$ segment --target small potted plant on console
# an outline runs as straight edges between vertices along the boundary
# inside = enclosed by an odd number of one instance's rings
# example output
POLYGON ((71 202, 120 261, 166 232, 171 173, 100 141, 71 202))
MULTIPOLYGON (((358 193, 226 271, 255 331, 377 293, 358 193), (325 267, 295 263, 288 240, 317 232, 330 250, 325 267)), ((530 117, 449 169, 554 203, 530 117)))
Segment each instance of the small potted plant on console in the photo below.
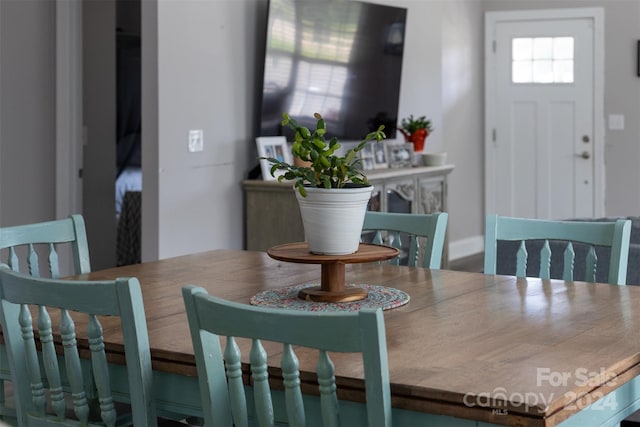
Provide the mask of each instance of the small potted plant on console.
POLYGON ((401 124, 398 130, 404 135, 406 142, 410 142, 414 144, 414 152, 419 153, 423 151, 425 140, 432 131, 431 121, 424 116, 415 118, 411 114, 409 117, 402 119, 401 124))

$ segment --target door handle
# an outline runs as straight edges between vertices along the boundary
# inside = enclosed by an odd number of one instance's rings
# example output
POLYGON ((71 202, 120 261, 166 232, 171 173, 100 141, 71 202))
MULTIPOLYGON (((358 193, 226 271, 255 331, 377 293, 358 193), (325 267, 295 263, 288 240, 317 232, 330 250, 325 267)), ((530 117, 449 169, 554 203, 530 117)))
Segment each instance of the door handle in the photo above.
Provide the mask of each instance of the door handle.
POLYGON ((591 155, 589 151, 584 151, 581 153, 576 155, 584 159, 590 159, 591 155))

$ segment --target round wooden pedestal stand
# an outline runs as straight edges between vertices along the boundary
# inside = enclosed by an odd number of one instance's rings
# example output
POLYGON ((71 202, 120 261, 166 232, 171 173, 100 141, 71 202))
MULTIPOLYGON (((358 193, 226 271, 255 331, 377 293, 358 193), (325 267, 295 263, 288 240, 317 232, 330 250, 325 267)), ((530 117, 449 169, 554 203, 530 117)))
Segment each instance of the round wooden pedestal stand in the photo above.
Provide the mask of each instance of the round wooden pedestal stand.
POLYGON ((321 286, 305 288, 299 292, 298 297, 302 299, 317 302, 352 302, 367 298, 367 291, 359 287, 351 286, 345 286, 345 264, 360 263, 392 259, 399 254, 399 249, 381 245, 361 243, 356 253, 344 255, 322 255, 310 253, 307 243, 302 242, 275 246, 267 250, 268 255, 274 259, 287 262, 311 264, 321 264, 321 286))

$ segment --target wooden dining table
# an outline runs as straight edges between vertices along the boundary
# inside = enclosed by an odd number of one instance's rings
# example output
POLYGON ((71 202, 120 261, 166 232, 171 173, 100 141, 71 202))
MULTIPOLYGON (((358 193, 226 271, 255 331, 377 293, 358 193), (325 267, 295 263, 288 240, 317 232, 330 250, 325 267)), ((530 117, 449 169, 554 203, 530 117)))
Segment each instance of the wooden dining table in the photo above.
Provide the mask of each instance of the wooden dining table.
MULTIPOLYGON (((574 282, 395 266, 382 263, 348 264, 345 269, 346 283, 380 285, 400 289, 410 295, 410 301, 403 306, 384 311, 388 351, 394 425, 421 426, 590 426, 613 425, 640 407, 640 317, 640 287, 574 282)), ((186 285, 199 285, 218 297, 249 304, 251 297, 262 291, 300 284, 319 283, 321 271, 317 265, 284 262, 270 258, 267 253, 237 250, 216 250, 207 252, 93 272, 77 277, 94 280, 134 276, 141 282, 150 343, 158 409, 197 415, 201 414, 194 355, 180 288, 186 285)), ((361 403, 365 400, 362 364, 359 355, 346 354, 335 358, 338 393, 341 399, 361 403)), ((103 323, 106 349, 116 377, 122 375, 123 353, 122 338, 115 324, 103 323)), ((312 394, 316 359, 309 353, 299 354, 303 389, 312 394)), ((270 380, 274 388, 281 387, 278 346, 269 347, 270 380)))

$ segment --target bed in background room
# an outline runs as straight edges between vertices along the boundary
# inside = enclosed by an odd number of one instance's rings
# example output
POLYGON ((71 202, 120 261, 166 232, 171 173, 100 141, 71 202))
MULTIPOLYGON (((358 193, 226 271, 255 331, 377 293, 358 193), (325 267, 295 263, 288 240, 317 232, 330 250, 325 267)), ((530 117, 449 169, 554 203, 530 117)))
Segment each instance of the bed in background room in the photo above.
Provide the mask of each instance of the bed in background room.
POLYGON ((115 212, 117 223, 117 266, 140 263, 141 215, 142 174, 141 163, 141 73, 140 36, 119 31, 117 35, 117 108, 117 169, 115 185, 115 212))

